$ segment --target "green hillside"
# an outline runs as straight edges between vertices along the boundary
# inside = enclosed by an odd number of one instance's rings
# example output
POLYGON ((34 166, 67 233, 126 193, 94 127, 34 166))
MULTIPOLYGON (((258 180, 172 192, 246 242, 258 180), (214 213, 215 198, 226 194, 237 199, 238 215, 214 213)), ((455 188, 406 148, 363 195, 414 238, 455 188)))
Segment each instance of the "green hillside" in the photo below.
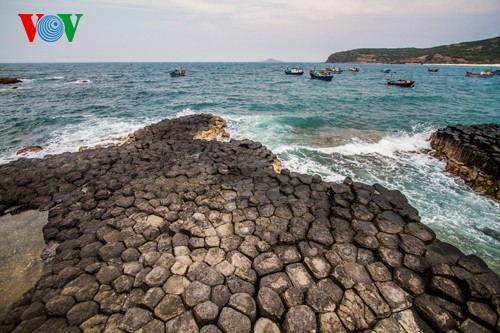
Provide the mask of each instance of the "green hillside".
POLYGON ((326 62, 329 63, 386 63, 391 64, 414 63, 419 63, 476 64, 495 64, 500 63, 500 37, 496 37, 489 39, 448 45, 438 46, 430 48, 396 48, 392 49, 384 48, 371 48, 357 49, 334 53, 329 56, 326 62))

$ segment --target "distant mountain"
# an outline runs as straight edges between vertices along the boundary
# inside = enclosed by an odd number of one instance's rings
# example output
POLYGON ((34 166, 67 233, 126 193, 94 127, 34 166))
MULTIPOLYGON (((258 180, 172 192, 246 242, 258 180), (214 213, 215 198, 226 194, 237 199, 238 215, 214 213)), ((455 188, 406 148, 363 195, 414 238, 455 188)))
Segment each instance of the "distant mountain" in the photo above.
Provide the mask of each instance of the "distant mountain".
POLYGON ((357 49, 334 53, 329 56, 326 62, 329 63, 385 63, 392 64, 415 63, 421 63, 466 64, 496 64, 500 63, 500 37, 496 37, 490 39, 439 46, 428 48, 395 48, 391 49, 385 48, 371 48, 357 49))
POLYGON ((281 63, 284 61, 273 59, 274 58, 270 58, 265 60, 263 60, 259 62, 274 63, 281 63))

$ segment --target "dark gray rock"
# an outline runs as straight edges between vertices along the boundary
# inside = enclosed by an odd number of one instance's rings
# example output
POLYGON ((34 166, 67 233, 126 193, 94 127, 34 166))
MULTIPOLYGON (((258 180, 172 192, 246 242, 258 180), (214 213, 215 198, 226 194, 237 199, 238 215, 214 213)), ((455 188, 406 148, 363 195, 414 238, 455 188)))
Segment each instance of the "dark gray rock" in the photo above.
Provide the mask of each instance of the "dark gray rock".
POLYGON ((257 313, 257 308, 255 300, 249 295, 245 293, 238 293, 231 296, 229 301, 228 306, 233 308, 237 310, 247 316, 252 322, 255 321, 257 313))
POLYGON ((428 295, 421 295, 415 299, 415 306, 417 310, 434 328, 440 332, 445 332, 454 329, 458 326, 456 320, 447 312, 434 302, 432 300, 428 295))
POLYGON ((75 304, 75 301, 73 297, 69 296, 61 295, 57 295, 59 296, 52 297, 45 305, 47 309, 49 314, 54 315, 64 316, 75 304))
POLYGON ((193 310, 197 323, 201 325, 204 325, 212 323, 215 321, 219 313, 219 309, 216 304, 213 303, 209 301, 206 301, 195 306, 193 310))
POLYGON ((139 329, 144 326, 153 319, 153 314, 149 311, 145 309, 141 308, 134 307, 127 310, 125 314, 118 327, 122 330, 129 332, 133 332, 139 329))
POLYGON ((337 306, 342 299, 343 293, 342 289, 330 280, 326 278, 320 281, 309 289, 306 294, 306 303, 317 313, 321 313, 334 312, 337 306))
POLYGON ((288 333, 297 332, 312 333, 317 332, 317 326, 316 317, 314 313, 308 306, 304 305, 300 305, 289 309, 286 315, 284 320, 283 325, 284 332, 288 333))
POLYGON ((468 312, 474 320, 483 325, 490 328, 494 328, 497 322, 498 317, 496 313, 491 309, 491 307, 486 304, 477 302, 470 301, 466 303, 468 312))
POLYGON ((435 293, 443 298, 448 299, 454 302, 460 303, 464 303, 464 296, 462 291, 459 285, 455 282, 449 279, 442 277, 438 276, 434 276, 431 281, 430 286, 435 293))
POLYGON ((86 301, 88 302, 77 303, 67 312, 66 317, 69 325, 74 325, 78 326, 91 317, 99 312, 99 306, 96 302, 90 301, 86 301))
POLYGON ((261 276, 280 271, 283 267, 283 263, 280 260, 277 255, 272 252, 266 252, 259 255, 253 262, 253 268, 259 276, 261 276))
POLYGON ((186 305, 190 307, 194 307, 199 304, 204 302, 210 300, 211 290, 210 286, 205 285, 198 281, 194 281, 184 291, 182 295, 186 305))
POLYGON ((103 266, 96 275, 96 277, 99 283, 104 284, 111 284, 111 282, 117 278, 122 274, 121 269, 115 266, 103 266))
POLYGON ((285 311, 284 305, 280 298, 278 293, 273 290, 269 288, 264 287, 259 290, 256 299, 260 314, 271 319, 275 321, 280 321, 285 311))
POLYGON ((219 308, 223 308, 229 301, 231 296, 231 293, 226 285, 220 285, 216 286, 212 289, 211 300, 214 304, 216 304, 219 308))
POLYGON ((184 305, 180 296, 166 294, 156 307, 154 311, 155 316, 165 322, 179 315, 185 311, 184 305))
POLYGON ((164 267, 160 266, 157 266, 152 269, 145 277, 145 283, 150 287, 155 287, 162 286, 166 281, 170 275, 171 275, 169 270, 164 267))
POLYGON ((342 301, 339 305, 337 312, 337 314, 345 328, 350 331, 355 331, 364 330, 371 326, 375 321, 375 317, 371 310, 355 292, 351 289, 345 291, 342 301))
POLYGON ((219 317, 217 325, 224 333, 251 333, 251 323, 250 319, 241 313, 229 307, 226 307, 222 309, 219 317))

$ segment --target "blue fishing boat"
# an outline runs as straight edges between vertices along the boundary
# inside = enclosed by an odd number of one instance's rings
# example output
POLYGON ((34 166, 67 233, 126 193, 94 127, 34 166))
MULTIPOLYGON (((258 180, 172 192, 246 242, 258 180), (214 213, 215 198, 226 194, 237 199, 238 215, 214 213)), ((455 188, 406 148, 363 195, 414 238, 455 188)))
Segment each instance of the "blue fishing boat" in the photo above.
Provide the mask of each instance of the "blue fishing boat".
POLYGON ((333 75, 332 77, 329 71, 323 70, 315 71, 317 70, 310 69, 309 73, 311 77, 311 79, 314 79, 326 81, 330 81, 333 79, 333 75))

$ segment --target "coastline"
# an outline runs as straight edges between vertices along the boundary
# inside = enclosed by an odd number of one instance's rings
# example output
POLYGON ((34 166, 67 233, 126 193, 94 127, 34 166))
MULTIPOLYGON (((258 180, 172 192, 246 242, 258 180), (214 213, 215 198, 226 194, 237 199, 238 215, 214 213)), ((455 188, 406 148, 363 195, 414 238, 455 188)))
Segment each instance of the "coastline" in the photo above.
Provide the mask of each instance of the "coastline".
POLYGON ((293 331, 356 331, 370 329, 377 332, 417 331, 459 329, 463 331, 478 329, 495 330, 499 308, 500 279, 475 255, 466 256, 453 246, 436 240, 433 232, 421 222, 417 212, 399 191, 346 180, 342 183, 329 183, 316 176, 272 170, 277 157, 260 143, 248 140, 216 141, 192 140, 198 133, 211 139, 222 136, 223 123, 210 115, 196 115, 162 121, 138 131, 133 142, 121 146, 60 155, 38 160, 23 159, 0 166, 0 202, 4 211, 9 205, 20 204, 49 211, 49 221, 43 230, 45 241, 57 245, 58 249, 45 265, 43 275, 35 287, 21 298, 1 324, 6 331, 38 329, 42 332, 58 329, 82 330, 89 329, 101 330, 117 328, 129 332, 140 329, 161 332, 175 332, 188 330, 246 332, 268 329, 293 331))

